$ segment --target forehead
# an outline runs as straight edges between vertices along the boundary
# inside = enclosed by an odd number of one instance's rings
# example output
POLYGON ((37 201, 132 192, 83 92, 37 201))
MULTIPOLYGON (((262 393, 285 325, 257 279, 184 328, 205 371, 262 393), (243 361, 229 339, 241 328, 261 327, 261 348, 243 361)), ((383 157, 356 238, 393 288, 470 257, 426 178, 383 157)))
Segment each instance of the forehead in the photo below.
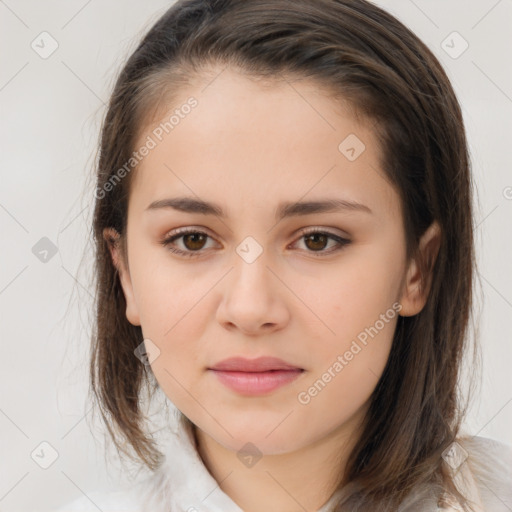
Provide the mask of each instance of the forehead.
POLYGON ((151 148, 139 163, 132 184, 131 197, 141 208, 172 193, 193 195, 224 204, 229 213, 229 202, 235 203, 242 198, 256 206, 265 206, 285 200, 297 200, 306 195, 313 197, 338 191, 344 196, 363 203, 370 202, 379 210, 397 209, 397 197, 381 169, 381 152, 374 134, 369 127, 357 120, 348 105, 331 98, 314 81, 258 81, 227 68, 194 83, 178 93, 171 104, 165 106, 157 120, 143 130, 136 147, 140 147, 152 139, 151 148))

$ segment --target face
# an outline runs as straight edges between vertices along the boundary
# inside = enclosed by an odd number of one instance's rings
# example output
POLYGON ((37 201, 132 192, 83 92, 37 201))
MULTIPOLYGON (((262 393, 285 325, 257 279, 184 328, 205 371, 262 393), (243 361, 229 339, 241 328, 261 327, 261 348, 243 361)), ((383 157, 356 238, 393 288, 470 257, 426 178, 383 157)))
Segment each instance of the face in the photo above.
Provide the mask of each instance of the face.
MULTIPOLYGON (((418 267, 415 261, 406 262, 402 214, 398 194, 384 177, 375 135, 311 82, 260 84, 228 68, 206 87, 208 81, 184 91, 169 112, 195 98, 198 102, 159 140, 154 131, 160 120, 141 134, 138 149, 151 137, 156 143, 143 158, 132 183, 128 212, 126 261, 113 249, 114 264, 118 265, 127 302, 127 320, 141 326, 150 353, 158 354, 150 365, 165 395, 201 430, 225 447, 236 451, 250 441, 264 454, 284 453, 303 448, 342 430, 361 417, 388 359, 398 315, 416 315, 425 303, 418 290, 418 267), (213 370, 219 363, 234 356, 252 360, 262 357, 278 358, 295 369, 252 373, 213 370), (194 209, 191 201, 171 202, 179 197, 213 204, 217 210, 212 215, 205 206, 194 209), (318 204, 330 201, 338 205, 330 208, 318 204)), ((421 244, 429 243, 430 230, 421 244)))

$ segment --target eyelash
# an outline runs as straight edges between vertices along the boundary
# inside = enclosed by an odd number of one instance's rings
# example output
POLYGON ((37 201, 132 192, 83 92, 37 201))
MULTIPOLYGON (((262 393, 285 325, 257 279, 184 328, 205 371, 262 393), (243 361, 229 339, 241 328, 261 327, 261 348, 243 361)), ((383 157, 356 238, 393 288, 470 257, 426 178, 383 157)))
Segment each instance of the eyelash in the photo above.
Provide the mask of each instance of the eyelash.
MULTIPOLYGON (((191 251, 189 250, 185 251, 170 246, 174 241, 189 234, 196 234, 205 235, 210 238, 211 238, 207 233, 194 229, 185 228, 164 239, 160 243, 169 250, 174 253, 187 257, 193 257, 200 256, 203 252, 203 250, 191 251)), ((329 254, 340 251, 346 246, 350 244, 351 240, 347 239, 326 231, 317 228, 313 228, 309 230, 303 229, 298 240, 313 234, 320 234, 325 235, 339 244, 339 246, 333 250, 307 251, 318 257, 322 257, 325 254, 329 254)))

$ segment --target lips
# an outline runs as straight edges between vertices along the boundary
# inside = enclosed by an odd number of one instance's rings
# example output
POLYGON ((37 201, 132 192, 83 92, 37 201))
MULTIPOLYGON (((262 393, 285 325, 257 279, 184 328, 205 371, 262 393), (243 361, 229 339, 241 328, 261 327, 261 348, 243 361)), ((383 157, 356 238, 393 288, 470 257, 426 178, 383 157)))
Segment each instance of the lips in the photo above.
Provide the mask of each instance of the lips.
POLYGON ((252 360, 240 357, 235 357, 233 358, 225 359, 209 369, 219 371, 244 372, 263 372, 283 370, 292 370, 297 371, 303 369, 288 363, 278 358, 272 357, 262 357, 252 360))
POLYGON ((235 357, 221 361, 212 368, 208 368, 224 386, 241 395, 250 396, 255 396, 268 394, 292 382, 300 376, 305 370, 290 364, 280 359, 272 357, 262 357, 251 360, 239 357, 235 357))

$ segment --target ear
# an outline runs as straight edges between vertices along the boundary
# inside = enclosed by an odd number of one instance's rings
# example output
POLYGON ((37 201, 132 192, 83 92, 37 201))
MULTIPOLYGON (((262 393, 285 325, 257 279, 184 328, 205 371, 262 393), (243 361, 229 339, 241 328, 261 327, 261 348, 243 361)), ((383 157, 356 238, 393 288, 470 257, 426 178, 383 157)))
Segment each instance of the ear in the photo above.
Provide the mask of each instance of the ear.
POLYGON ((141 326, 138 308, 134 296, 131 278, 124 258, 121 252, 120 243, 121 242, 119 233, 113 228, 105 228, 103 231, 103 237, 108 243, 113 265, 117 269, 124 294, 126 302, 126 316, 128 320, 133 326, 141 326))
POLYGON ((433 276, 433 268, 439 251, 441 240, 441 230, 436 220, 427 229, 420 239, 419 246, 418 256, 412 260, 408 268, 402 290, 402 295, 400 301, 402 308, 399 314, 402 316, 413 316, 420 312, 423 308, 427 300, 431 285, 433 276))

